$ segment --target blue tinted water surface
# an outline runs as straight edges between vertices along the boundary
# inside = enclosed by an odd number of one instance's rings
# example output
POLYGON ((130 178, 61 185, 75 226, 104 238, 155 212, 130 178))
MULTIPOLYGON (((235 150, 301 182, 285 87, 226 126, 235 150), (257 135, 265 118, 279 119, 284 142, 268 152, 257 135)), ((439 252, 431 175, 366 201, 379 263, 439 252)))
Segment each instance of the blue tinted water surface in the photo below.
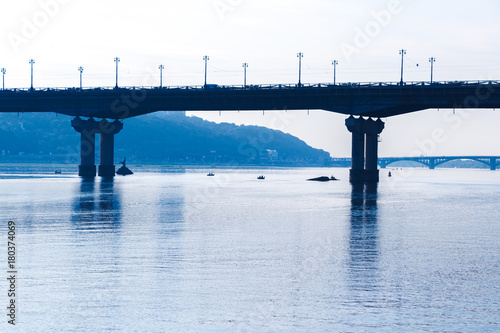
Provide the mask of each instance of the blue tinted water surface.
MULTIPOLYGON (((46 167, 5 167, 0 167, 1 254, 6 257, 7 221, 14 220, 17 226, 17 326, 12 328, 4 314, 0 329, 24 332, 392 332, 500 332, 500 172, 481 170, 393 170, 391 179, 382 171, 379 186, 352 187, 347 180, 348 169, 204 170, 154 168, 136 168, 136 175, 106 180, 85 181, 75 176, 71 167, 58 176, 46 167), (309 182, 304 179, 323 175, 335 175, 340 181, 323 183, 309 182), (256 180, 259 174, 266 174, 266 180, 256 180), (215 177, 206 177, 208 171, 215 171, 215 177)), ((0 301, 8 305, 6 280, 0 286, 0 301)), ((1 260, 3 268, 6 275, 6 260, 1 260)))

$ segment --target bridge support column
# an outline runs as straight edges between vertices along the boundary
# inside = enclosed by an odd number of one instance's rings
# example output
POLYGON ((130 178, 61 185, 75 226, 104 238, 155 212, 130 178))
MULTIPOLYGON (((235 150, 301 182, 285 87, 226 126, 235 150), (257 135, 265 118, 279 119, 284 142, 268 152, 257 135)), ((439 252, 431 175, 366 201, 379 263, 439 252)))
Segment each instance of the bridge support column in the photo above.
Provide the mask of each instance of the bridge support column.
POLYGON ((100 133, 100 162, 98 175, 102 177, 112 177, 115 175, 114 156, 114 135, 118 133, 123 128, 123 124, 117 120, 111 123, 104 119, 98 122, 91 118, 88 120, 83 120, 77 116, 71 123, 74 129, 81 134, 81 161, 79 167, 79 176, 84 177, 96 177, 95 154, 95 135, 100 133))
POLYGON ((496 160, 498 159, 494 158, 491 158, 490 161, 490 170, 494 171, 495 169, 496 171, 496 160))
POLYGON ((97 132, 98 127, 98 123, 92 118, 88 120, 83 120, 77 116, 71 123, 74 129, 81 134, 81 144, 79 172, 79 176, 84 177, 96 177, 95 154, 95 135, 97 132))
POLYGON ((384 127, 384 123, 379 119, 376 121, 370 118, 364 122, 364 128, 366 135, 366 150, 365 173, 365 182, 379 182, 378 157, 378 136, 382 131, 384 127))
POLYGON ((435 159, 431 158, 429 158, 429 168, 430 170, 434 170, 436 166, 436 162, 435 159))
POLYGON ((361 182, 378 182, 379 178, 378 163, 378 136, 382 131, 384 127, 384 123, 379 119, 376 121, 370 118, 366 120, 361 117, 357 118, 350 116, 346 121, 346 126, 352 134, 352 161, 350 173, 350 180, 352 183, 361 182), (365 150, 365 135, 366 137, 366 153, 365 150))
POLYGON ((121 131, 123 124, 117 120, 110 124, 107 120, 103 119, 100 123, 101 134, 100 137, 100 163, 98 171, 98 175, 102 177, 115 177, 114 152, 114 135, 121 131))
POLYGON ((362 118, 357 119, 351 116, 346 121, 346 126, 352 134, 351 164, 350 175, 350 181, 355 182, 364 181, 364 158, 365 142, 365 138, 362 126, 362 118))

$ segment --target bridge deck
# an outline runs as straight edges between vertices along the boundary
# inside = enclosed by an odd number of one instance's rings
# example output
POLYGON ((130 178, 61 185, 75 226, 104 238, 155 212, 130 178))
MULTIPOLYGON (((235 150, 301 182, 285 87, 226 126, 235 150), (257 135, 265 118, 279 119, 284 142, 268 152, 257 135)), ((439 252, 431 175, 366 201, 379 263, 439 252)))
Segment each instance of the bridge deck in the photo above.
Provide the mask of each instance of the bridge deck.
POLYGON ((317 109, 340 113, 376 117, 387 117, 432 108, 500 108, 500 81, 475 81, 471 82, 416 82, 403 84, 385 83, 359 83, 296 85, 277 84, 273 85, 229 86, 219 86, 151 87, 97 88, 80 89, 76 88, 12 89, 0 91, 0 112, 55 112, 75 116, 117 119, 121 119, 158 111, 207 111, 230 110, 298 110, 317 109))

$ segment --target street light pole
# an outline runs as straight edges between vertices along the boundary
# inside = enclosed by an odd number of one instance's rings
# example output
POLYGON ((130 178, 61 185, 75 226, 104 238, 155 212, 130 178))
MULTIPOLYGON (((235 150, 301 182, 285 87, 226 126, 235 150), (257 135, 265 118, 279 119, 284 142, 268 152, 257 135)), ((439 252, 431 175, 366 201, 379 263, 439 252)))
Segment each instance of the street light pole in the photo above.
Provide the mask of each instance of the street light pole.
POLYGON ((336 66, 338 65, 338 61, 337 60, 333 60, 332 63, 332 64, 334 67, 334 83, 332 84, 336 85, 336 66))
POLYGON ((31 90, 35 89, 33 87, 33 64, 35 63, 34 59, 30 59, 29 63, 31 64, 31 90))
POLYGON ((247 84, 247 74, 248 62, 247 64, 246 62, 242 64, 242 66, 244 69, 244 88, 246 88, 247 84))
POLYGON ((209 60, 209 56, 207 55, 206 54, 203 58, 203 59, 205 62, 205 76, 204 85, 206 88, 207 82, 207 61, 209 60))
POLYGON ((160 64, 158 68, 160 69, 160 88, 162 88, 162 81, 163 73, 164 65, 162 64, 160 64))
POLYGON ((4 68, 1 69, 2 77, 2 90, 5 90, 5 79, 6 69, 4 68))
POLYGON ((301 84, 301 59, 303 58, 303 54, 304 53, 300 52, 296 54, 299 59, 299 76, 298 85, 300 88, 301 84))
POLYGON ((401 58, 401 79, 400 84, 403 85, 403 69, 404 55, 406 54, 406 50, 402 49, 400 50, 399 51, 399 55, 400 53, 402 57, 401 58))
POLYGON ((120 58, 116 57, 115 56, 114 61, 116 64, 116 83, 115 88, 118 88, 118 63, 120 62, 120 58))
POLYGON ((80 73, 80 90, 82 90, 82 74, 84 70, 85 69, 81 66, 79 67, 78 68, 78 69, 80 73))
POLYGON ((433 83, 433 63, 437 60, 433 57, 432 57, 428 59, 430 60, 429 61, 431 64, 431 78, 430 83, 433 83))

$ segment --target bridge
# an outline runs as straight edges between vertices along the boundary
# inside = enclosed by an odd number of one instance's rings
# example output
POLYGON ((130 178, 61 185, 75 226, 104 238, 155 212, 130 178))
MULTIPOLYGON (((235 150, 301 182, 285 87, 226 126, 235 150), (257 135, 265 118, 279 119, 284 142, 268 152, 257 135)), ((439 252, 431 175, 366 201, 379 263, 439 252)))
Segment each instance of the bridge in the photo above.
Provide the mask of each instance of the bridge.
POLYGON ((0 112, 52 112, 75 116, 72 125, 81 135, 81 161, 78 175, 93 178, 96 174, 94 155, 96 134, 100 135, 100 160, 98 175, 105 177, 114 176, 114 135, 123 129, 123 124, 120 120, 157 111, 220 111, 224 110, 239 111, 288 110, 322 110, 349 115, 346 125, 352 136, 352 153, 350 177, 352 182, 378 182, 378 136, 384 129, 382 118, 433 108, 440 109, 477 108, 494 109, 500 107, 500 81, 472 81, 455 82, 359 83, 323 84, 228 86, 213 85, 174 87, 150 87, 76 88, 12 89, 0 91, 0 112))
POLYGON ((443 156, 437 157, 425 156, 427 157, 421 156, 423 157, 389 157, 379 158, 378 162, 381 168, 385 168, 389 165, 395 162, 402 161, 410 161, 420 163, 424 165, 429 167, 429 169, 434 169, 438 166, 444 163, 455 160, 470 160, 479 162, 487 166, 492 170, 496 170, 498 165, 500 165, 500 156, 443 156))
MULTIPOLYGON (((496 170, 500 163, 500 156, 423 156, 419 157, 378 157, 378 164, 381 168, 385 168, 393 163, 403 161, 409 161, 419 163, 426 166, 430 169, 434 169, 438 166, 447 162, 455 160, 468 160, 480 162, 490 168, 490 170, 496 170)), ((342 165, 347 165, 351 163, 351 158, 334 158, 333 161, 334 163, 342 165)))

